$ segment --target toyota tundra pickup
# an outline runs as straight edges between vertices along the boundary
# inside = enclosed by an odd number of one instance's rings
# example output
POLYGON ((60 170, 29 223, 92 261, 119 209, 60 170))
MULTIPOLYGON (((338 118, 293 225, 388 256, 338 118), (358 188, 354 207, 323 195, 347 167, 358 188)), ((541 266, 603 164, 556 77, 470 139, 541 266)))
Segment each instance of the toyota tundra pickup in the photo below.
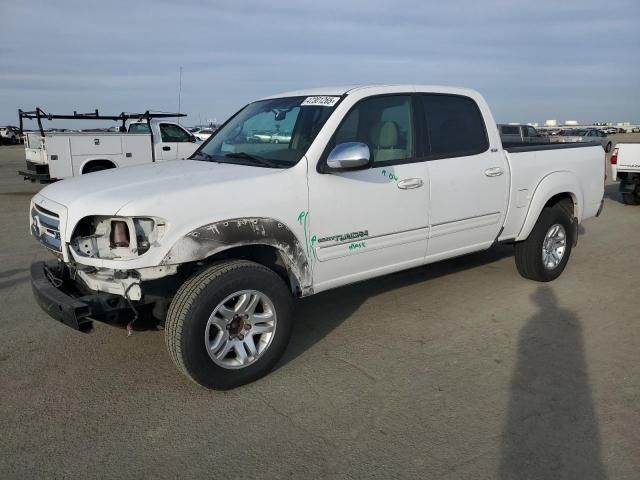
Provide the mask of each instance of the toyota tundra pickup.
POLYGON ((516 269, 527 279, 544 282, 556 279, 566 267, 581 222, 600 213, 604 191, 605 163, 603 147, 584 143, 522 146, 504 149, 489 107, 479 92, 460 88, 408 85, 303 90, 269 97, 244 106, 187 160, 108 170, 59 182, 44 188, 30 203, 31 234, 57 257, 57 261, 31 265, 32 284, 36 300, 50 316, 74 328, 83 329, 93 320, 132 322, 146 312, 164 327, 167 348, 178 369, 196 382, 212 389, 227 389, 255 380, 269 372, 284 352, 292 332, 294 299, 359 281, 486 249, 497 243, 514 244, 516 269), (286 142, 275 143, 269 140, 282 132, 291 132, 286 142), (264 141, 250 132, 267 131, 264 141))

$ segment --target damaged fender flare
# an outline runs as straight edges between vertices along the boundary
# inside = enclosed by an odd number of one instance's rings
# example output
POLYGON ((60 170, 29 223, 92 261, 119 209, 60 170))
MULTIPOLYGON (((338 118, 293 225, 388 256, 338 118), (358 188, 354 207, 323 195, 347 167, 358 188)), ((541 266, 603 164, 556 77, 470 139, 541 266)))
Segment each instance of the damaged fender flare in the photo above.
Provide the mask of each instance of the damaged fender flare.
POLYGON ((163 259, 160 265, 171 265, 203 260, 223 251, 239 246, 264 245, 276 248, 289 274, 299 285, 301 296, 313 294, 312 283, 312 271, 306 255, 305 249, 296 236, 285 224, 275 219, 263 217, 251 217, 226 220, 208 224, 191 231, 175 243, 163 259))

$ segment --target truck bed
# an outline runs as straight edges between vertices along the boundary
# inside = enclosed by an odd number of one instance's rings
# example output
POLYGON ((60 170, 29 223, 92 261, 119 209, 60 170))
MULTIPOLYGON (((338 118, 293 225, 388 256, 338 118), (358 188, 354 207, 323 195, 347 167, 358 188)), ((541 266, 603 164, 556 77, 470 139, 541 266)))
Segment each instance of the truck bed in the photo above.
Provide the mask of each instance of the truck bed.
POLYGON ((569 186, 580 186, 573 201, 580 206, 575 215, 580 223, 582 219, 595 216, 600 207, 604 192, 605 153, 600 144, 593 142, 571 144, 521 145, 516 147, 506 146, 505 150, 508 160, 511 176, 507 214, 500 240, 521 240, 521 232, 526 231, 528 226, 525 220, 536 219, 537 215, 527 215, 531 211, 542 208, 536 196, 536 192, 546 190, 540 187, 553 176, 555 184, 564 191, 573 191, 569 186), (562 179, 559 185, 559 174, 562 179))

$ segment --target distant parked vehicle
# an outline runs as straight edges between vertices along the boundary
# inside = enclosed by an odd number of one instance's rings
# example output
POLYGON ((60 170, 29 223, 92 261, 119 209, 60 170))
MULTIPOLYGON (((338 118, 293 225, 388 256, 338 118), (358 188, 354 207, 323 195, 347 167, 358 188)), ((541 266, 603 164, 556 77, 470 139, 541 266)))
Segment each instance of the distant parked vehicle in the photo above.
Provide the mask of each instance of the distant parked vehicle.
POLYGON ((533 127, 529 125, 498 124, 501 140, 504 145, 531 144, 545 144, 550 142, 549 139, 543 136, 533 127))
POLYGON ((268 131, 256 131, 258 130, 249 132, 246 137, 248 143, 271 143, 273 135, 273 133, 268 131))
POLYGON ((0 143, 4 143, 16 145, 22 141, 22 136, 18 128, 13 126, 6 126, 4 127, 0 127, 0 143))
POLYGON ((640 143, 620 143, 616 144, 610 159, 613 179, 619 181, 619 187, 624 203, 631 205, 640 205, 640 143))
POLYGON ((211 128, 202 128, 204 129, 199 129, 198 131, 193 133, 194 136, 199 139, 203 141, 207 140, 216 130, 217 129, 211 128))
POLYGON ((632 133, 640 133, 640 127, 633 127, 631 130, 632 133))
POLYGON ((291 140, 292 133, 290 132, 277 132, 279 133, 274 133, 272 137, 271 142, 277 144, 288 144, 291 140))
POLYGON ((565 131, 559 136, 554 139, 555 142, 563 143, 582 142, 598 142, 606 152, 610 152, 612 147, 612 143, 605 132, 605 131, 595 128, 590 128, 588 129, 578 129, 565 131))
POLYGON ((19 111, 20 123, 22 128, 24 119, 32 119, 37 121, 39 129, 25 134, 26 169, 18 172, 27 180, 44 183, 112 168, 150 163, 158 161, 181 160, 189 157, 200 146, 202 142, 177 123, 168 120, 173 117, 182 117, 184 114, 146 112, 141 114, 124 114, 109 116, 99 115, 97 111, 90 114, 56 115, 46 113, 40 109, 30 112, 19 111), (108 120, 121 122, 117 132, 109 131, 47 131, 42 128, 42 121, 55 119, 76 120, 108 120))

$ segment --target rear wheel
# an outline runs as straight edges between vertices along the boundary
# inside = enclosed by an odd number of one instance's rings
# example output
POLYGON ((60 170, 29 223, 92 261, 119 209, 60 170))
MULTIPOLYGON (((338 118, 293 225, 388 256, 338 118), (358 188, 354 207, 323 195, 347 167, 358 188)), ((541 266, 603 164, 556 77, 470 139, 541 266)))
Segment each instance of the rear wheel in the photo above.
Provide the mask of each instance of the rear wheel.
POLYGON ((274 367, 286 348, 292 331, 292 296, 284 281, 272 270, 253 262, 241 260, 233 260, 219 263, 194 276, 179 289, 168 310, 165 328, 165 337, 170 356, 181 371, 196 382, 206 387, 216 389, 227 389, 251 382, 265 375, 274 367))
POLYGON ((635 191, 630 193, 624 192, 622 194, 622 198, 624 203, 628 205, 640 205, 640 196, 637 189, 635 191))
POLYGON ((545 207, 527 240, 515 244, 515 257, 517 269, 522 276, 529 279, 543 282, 547 282, 555 279, 563 272, 569 259, 573 242, 573 229, 571 203, 563 200, 552 207, 545 207))

